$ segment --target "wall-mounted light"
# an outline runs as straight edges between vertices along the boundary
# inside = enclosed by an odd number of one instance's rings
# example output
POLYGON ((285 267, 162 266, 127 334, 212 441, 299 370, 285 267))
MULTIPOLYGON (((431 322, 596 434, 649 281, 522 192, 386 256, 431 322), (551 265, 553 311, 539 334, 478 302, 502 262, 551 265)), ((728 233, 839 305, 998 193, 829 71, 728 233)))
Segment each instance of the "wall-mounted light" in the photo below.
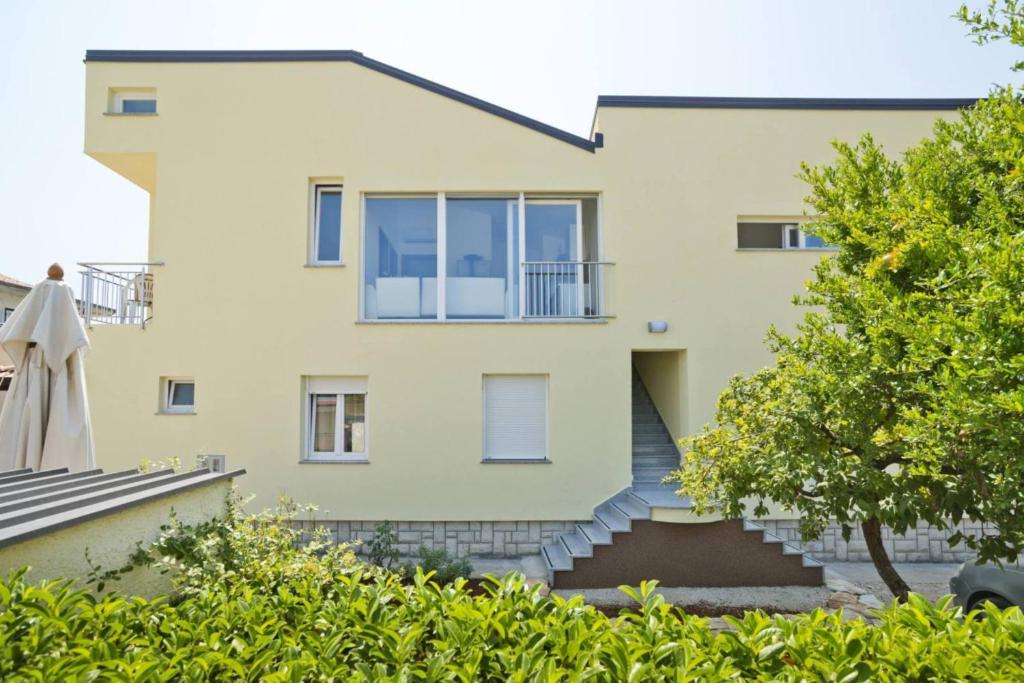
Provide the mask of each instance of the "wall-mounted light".
POLYGON ((667 331, 668 327, 668 322, 659 320, 648 321, 648 331, 651 333, 663 333, 667 331))

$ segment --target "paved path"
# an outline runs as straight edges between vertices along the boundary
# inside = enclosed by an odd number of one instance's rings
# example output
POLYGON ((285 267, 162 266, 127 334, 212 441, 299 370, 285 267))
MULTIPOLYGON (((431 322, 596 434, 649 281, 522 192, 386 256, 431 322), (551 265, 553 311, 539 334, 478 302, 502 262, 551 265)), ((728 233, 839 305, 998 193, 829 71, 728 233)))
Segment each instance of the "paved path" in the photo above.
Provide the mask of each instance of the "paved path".
MULTIPOLYGON (((959 569, 960 564, 932 563, 898 563, 893 566, 908 583, 913 591, 920 593, 933 601, 949 592, 949 580, 959 569)), ((894 598, 881 579, 872 563, 854 562, 837 562, 828 564, 827 568, 849 581, 868 590, 886 604, 894 598)))

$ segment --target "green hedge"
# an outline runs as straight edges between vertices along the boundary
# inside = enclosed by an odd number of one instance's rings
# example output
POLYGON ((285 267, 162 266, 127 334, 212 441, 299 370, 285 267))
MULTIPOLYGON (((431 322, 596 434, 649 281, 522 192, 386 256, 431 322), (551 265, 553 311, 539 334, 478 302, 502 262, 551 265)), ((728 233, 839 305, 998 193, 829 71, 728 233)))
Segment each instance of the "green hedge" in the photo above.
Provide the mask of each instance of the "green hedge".
POLYGON ((270 582, 228 579, 194 590, 176 604, 110 595, 97 599, 64 583, 28 584, 20 571, 0 583, 0 679, 37 681, 94 680, 430 681, 435 680, 551 681, 744 680, 1024 680, 1024 618, 1018 609, 965 618, 944 600, 935 606, 915 595, 908 604, 886 609, 877 627, 819 611, 791 619, 750 612, 729 631, 712 633, 705 619, 688 616, 667 605, 647 585, 634 595, 642 605, 637 611, 613 620, 576 600, 543 597, 515 574, 492 584, 487 595, 472 595, 461 581, 443 588, 418 576, 415 585, 403 585, 395 576, 356 568, 350 571, 294 573, 270 582))

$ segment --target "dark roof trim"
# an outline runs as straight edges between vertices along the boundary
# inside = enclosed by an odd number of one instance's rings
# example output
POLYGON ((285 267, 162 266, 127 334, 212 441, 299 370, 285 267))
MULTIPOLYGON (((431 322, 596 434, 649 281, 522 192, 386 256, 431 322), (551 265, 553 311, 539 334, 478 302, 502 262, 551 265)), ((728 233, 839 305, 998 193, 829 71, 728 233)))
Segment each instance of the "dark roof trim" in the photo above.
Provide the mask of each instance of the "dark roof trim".
POLYGON ((350 50, 228 51, 173 51, 87 50, 85 62, 157 62, 161 63, 294 62, 333 61, 351 62, 494 115, 590 152, 595 151, 595 145, 592 141, 469 95, 367 57, 360 52, 350 50))
POLYGON ((975 98, 948 98, 926 99, 890 98, 875 99, 853 98, 761 98, 739 97, 686 97, 664 96, 600 96, 597 107, 646 108, 696 108, 719 109, 798 109, 821 110, 886 110, 929 111, 954 110, 974 105, 979 100, 975 98))

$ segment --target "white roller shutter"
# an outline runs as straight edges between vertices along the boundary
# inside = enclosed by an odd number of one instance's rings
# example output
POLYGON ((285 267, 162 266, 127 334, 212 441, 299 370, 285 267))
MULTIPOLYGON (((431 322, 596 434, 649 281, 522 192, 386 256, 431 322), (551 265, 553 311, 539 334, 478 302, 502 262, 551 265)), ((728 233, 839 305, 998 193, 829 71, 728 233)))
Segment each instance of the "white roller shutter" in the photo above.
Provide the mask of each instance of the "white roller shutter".
POLYGON ((484 457, 488 459, 543 459, 547 457, 547 377, 543 375, 485 375, 484 383, 484 457))

